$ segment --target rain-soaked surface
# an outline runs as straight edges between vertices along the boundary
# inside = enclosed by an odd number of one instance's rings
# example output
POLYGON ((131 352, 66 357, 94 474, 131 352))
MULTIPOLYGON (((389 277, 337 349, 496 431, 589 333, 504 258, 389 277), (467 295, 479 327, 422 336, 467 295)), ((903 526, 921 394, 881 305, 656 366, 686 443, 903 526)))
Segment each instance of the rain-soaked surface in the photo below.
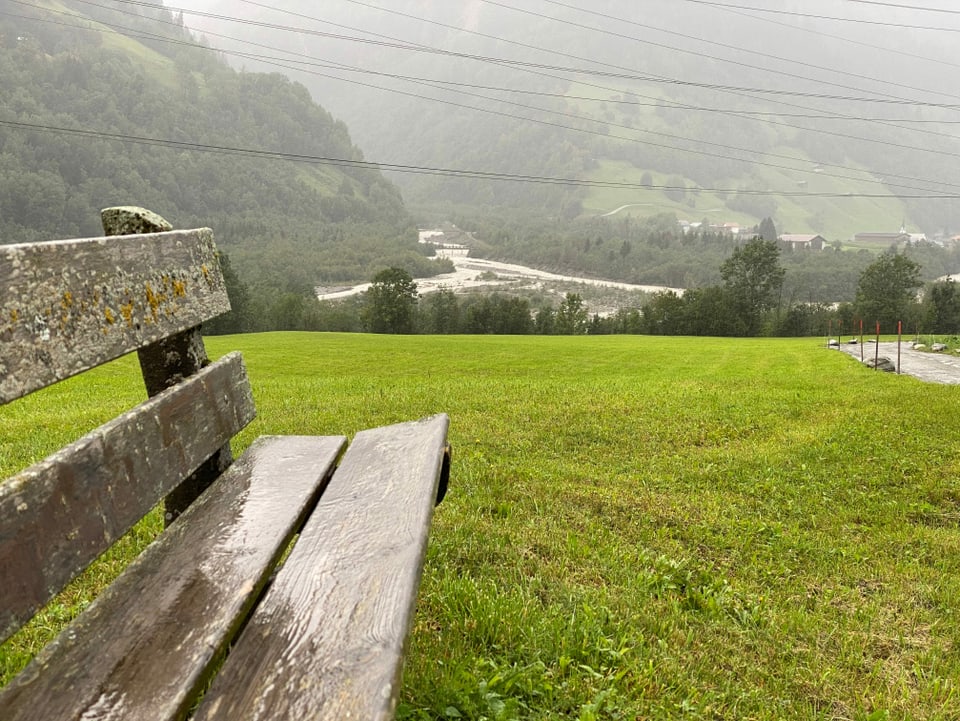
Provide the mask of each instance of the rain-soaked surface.
POLYGON ((946 352, 932 352, 928 350, 915 350, 906 341, 900 345, 898 365, 898 342, 880 342, 879 344, 871 343, 864 343, 862 349, 862 357, 860 344, 841 343, 840 348, 858 360, 862 358, 867 361, 878 356, 887 358, 898 367, 900 373, 913 376, 923 381, 947 384, 960 384, 960 357, 946 352))

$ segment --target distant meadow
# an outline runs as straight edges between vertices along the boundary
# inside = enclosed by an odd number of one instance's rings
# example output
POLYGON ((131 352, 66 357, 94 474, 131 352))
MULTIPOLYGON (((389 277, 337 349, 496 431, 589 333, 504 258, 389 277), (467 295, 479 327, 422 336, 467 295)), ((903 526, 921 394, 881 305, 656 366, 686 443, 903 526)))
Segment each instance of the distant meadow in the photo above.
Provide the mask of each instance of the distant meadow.
MULTIPOLYGON (((858 719, 960 719, 960 388, 870 371, 845 354, 825 350, 823 339, 759 340, 622 336, 542 337, 403 336, 273 333, 208 339, 210 356, 243 350, 260 415, 234 442, 238 452, 260 433, 340 434, 442 412, 450 414, 453 461, 449 494, 436 511, 404 677, 399 719, 858 719)), ((0 409, 0 471, 6 477, 144 398, 135 358, 127 358, 0 409)), ((7 681, 162 525, 156 512, 0 650, 0 672, 7 681)))

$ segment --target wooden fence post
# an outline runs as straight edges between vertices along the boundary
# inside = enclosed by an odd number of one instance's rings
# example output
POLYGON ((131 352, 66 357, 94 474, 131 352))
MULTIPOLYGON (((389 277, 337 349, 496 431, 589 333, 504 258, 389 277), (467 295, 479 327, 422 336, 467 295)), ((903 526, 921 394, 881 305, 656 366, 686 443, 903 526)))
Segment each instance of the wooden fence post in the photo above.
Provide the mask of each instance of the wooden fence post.
MULTIPOLYGON (((152 397, 199 371, 209 363, 199 326, 188 330, 138 350, 141 370, 148 395, 152 397)), ((164 526, 168 526, 233 462, 229 442, 165 498, 164 526)), ((142 208, 127 206, 103 209, 101 219, 105 234, 109 236, 165 232, 173 229, 172 225, 157 214, 142 208)))

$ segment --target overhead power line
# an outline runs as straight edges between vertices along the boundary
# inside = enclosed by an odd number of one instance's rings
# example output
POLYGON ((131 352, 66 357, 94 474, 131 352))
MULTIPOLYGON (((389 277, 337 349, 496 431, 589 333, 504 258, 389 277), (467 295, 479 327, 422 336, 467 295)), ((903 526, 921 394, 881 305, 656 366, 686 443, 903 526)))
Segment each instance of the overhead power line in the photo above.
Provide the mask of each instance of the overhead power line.
MULTIPOLYGON (((713 7, 724 12, 751 19, 755 21, 787 28, 794 31, 811 34, 819 38, 830 38, 847 44, 866 48, 872 51, 876 51, 876 45, 848 37, 825 32, 821 30, 791 24, 770 18, 754 15, 731 8, 721 8, 718 4, 713 7)), ((960 63, 953 62, 940 58, 935 58, 886 46, 882 49, 885 54, 891 54, 923 61, 947 67, 960 68, 960 63)))
POLYGON ((464 178, 588 187, 612 188, 638 190, 678 190, 735 194, 755 196, 798 197, 892 199, 960 199, 960 193, 922 193, 906 195, 886 193, 818 192, 757 190, 734 188, 694 187, 592 180, 528 174, 517 174, 428 166, 396 164, 242 147, 190 142, 153 137, 7 120, 0 120, 0 126, 23 130, 166 148, 177 150, 201 152, 311 164, 357 168, 378 171, 386 170, 394 172, 464 178))
MULTIPOLYGON (((653 143, 635 138, 629 138, 614 135, 612 136, 605 132, 593 131, 583 128, 572 127, 528 117, 518 116, 498 111, 494 111, 489 108, 479 108, 472 106, 456 103, 446 100, 442 100, 388 88, 363 83, 321 73, 313 73, 321 76, 387 91, 394 92, 419 98, 456 106, 475 111, 492 113, 498 115, 529 122, 533 122, 578 132, 583 132, 595 134, 632 142, 637 142, 674 151, 686 152, 733 161, 742 161, 742 158, 736 158, 720 154, 687 148, 680 148, 676 146, 653 143)), ((939 181, 935 182, 920 178, 910 178, 894 174, 886 173, 886 177, 896 185, 906 190, 912 190, 924 193, 943 192, 939 191, 931 190, 929 186, 938 186, 941 188, 947 186, 960 187, 960 185, 943 181, 939 181), (921 183, 927 186, 922 188, 906 184, 909 183, 921 183)), ((758 165, 796 172, 807 173, 813 173, 814 171, 805 167, 800 168, 780 165, 775 163, 766 162, 759 160, 749 161, 758 165)), ((822 173, 823 176, 839 179, 860 182, 882 183, 882 180, 878 181, 876 177, 870 178, 858 177, 854 177, 832 173, 822 173)), ((761 155, 767 155, 750 149, 742 148, 736 148, 732 146, 726 146, 714 143, 705 143, 708 145, 727 148, 743 152, 755 153, 761 155)), ((241 57, 264 61, 264 57, 246 53, 231 53, 241 57)), ((691 142, 703 142, 693 139, 680 137, 664 133, 654 133, 664 136, 691 142)), ((513 104, 523 108, 540 112, 556 112, 543 108, 536 108, 514 103, 513 104)), ((189 43, 182 41, 174 41, 168 38, 161 36, 152 36, 156 39, 162 40, 166 42, 178 42, 187 45, 197 45, 194 43, 189 43)), ((579 116, 570 116, 582 121, 603 122, 579 116)), ((795 162, 802 162, 801 160, 790 156, 775 156, 773 157, 780 157, 795 162)), ((281 64, 281 62, 273 62, 272 64, 289 69, 296 69, 288 65, 281 64)), ((831 164, 826 164, 826 167, 832 167, 847 170, 846 166, 831 164)), ((494 101, 498 99, 480 95, 474 95, 485 100, 494 101)), ((105 9, 111 9, 86 0, 80 0, 87 3, 105 9)), ((345 70, 350 69, 338 64, 337 69, 345 70)), ((845 136, 864 141, 865 139, 853 136, 845 136)), ((127 4, 143 4, 132 0, 127 4)), ((436 87, 436 85, 428 82, 422 83, 436 87)), ((917 150, 927 150, 924 148, 910 148, 917 150)), ((31 6, 40 9, 46 9, 36 6, 31 6)), ((30 4, 21 2, 20 4, 28 5, 30 4)), ((83 16, 70 16, 75 18, 83 16)), ((501 102, 507 102, 500 99, 498 100, 501 102)), ((16 3, 20 0, 14 0, 16 3)), ((291 62, 285 60, 282 62, 291 62)))
MULTIPOLYGON (((760 66, 674 46, 564 19, 555 16, 520 8, 495 0, 481 0, 481 2, 508 10, 578 28, 612 37, 692 55, 716 62, 720 62, 772 74, 858 92, 865 92, 899 100, 909 99, 825 80, 776 69, 769 66, 760 66)), ((621 23, 704 43, 739 52, 764 56, 768 60, 774 60, 836 73, 833 69, 802 61, 798 61, 702 38, 685 33, 668 30, 595 11, 583 9, 555 0, 543 0, 551 4, 601 17, 621 23)), ((920 92, 930 93, 958 99, 959 96, 937 90, 930 90, 851 73, 846 75, 920 92)))
MULTIPOLYGON (((522 68, 529 68, 569 73, 575 75, 584 75, 726 91, 781 97, 798 97, 868 103, 939 108, 955 110, 960 109, 960 103, 952 104, 894 98, 861 97, 754 87, 748 87, 690 81, 665 77, 629 70, 617 72, 533 62, 454 51, 428 46, 367 38, 306 28, 253 20, 215 13, 192 10, 188 8, 165 6, 170 11, 228 21, 254 26, 406 51, 431 54, 522 68)), ((156 6, 147 0, 115 0, 126 4, 156 6)))
POLYGON ((718 2, 714 0, 685 0, 686 2, 723 8, 733 8, 755 12, 840 22, 885 27, 954 33, 960 33, 960 28, 937 26, 918 25, 883 21, 870 20, 859 18, 848 18, 795 11, 779 10, 768 8, 758 7, 754 5, 744 5, 727 2, 718 2))
POLYGON ((923 12, 927 12, 954 15, 960 15, 960 11, 951 9, 936 8, 911 5, 899 3, 885 2, 881 2, 877 0, 845 0, 848 2, 856 4, 877 6, 923 12))
MULTIPOLYGON (((392 88, 387 88, 310 70, 303 70, 301 61, 293 61, 240 52, 228 52, 244 59, 252 59, 282 68, 292 69, 327 78, 417 98, 483 113, 525 121, 575 132, 585 133, 627 141, 678 152, 690 153, 703 156, 738 162, 744 159, 713 152, 648 141, 633 137, 626 137, 580 127, 574 127, 540 119, 506 113, 487 107, 478 107, 441 99, 429 97, 392 88), (297 62, 298 66, 289 66, 286 62, 297 62)), ((929 186, 950 187, 960 187, 960 185, 941 180, 934 182, 921 178, 915 178, 892 173, 884 173, 885 177, 893 181, 903 189, 930 192, 929 186), (908 183, 921 183, 928 187, 918 187, 908 183)), ((638 131, 669 138, 729 149, 767 157, 781 158, 795 163, 803 161, 794 157, 760 152, 752 149, 712 143, 670 134, 642 129, 638 131)), ((563 113, 543 108, 532 107, 495 98, 471 93, 463 93, 489 101, 505 102, 525 109, 571 117, 578 120, 598 123, 609 125, 602 121, 563 113)), ((748 161, 757 165, 795 172, 810 174, 817 172, 808 167, 785 166, 765 160, 748 161)), ((822 173, 823 176, 841 180, 860 182, 881 183, 874 177, 857 177, 832 173, 822 173)), ((196 44, 180 40, 173 40, 163 36, 148 34, 152 39, 192 46, 196 44)), ((247 41, 238 41, 304 57, 301 53, 294 53, 247 41)), ((860 137, 827 131, 813 131, 827 133, 857 140, 868 140, 860 137)), ((820 163, 824 167, 835 168, 843 170, 850 170, 847 166, 828 163, 820 163)), ((138 31, 114 25, 108 25, 138 37, 138 31)), ((364 72, 360 69, 336 64, 334 69, 364 72)), ((88 0, 78 1, 103 9, 111 9, 88 0)), ((892 144, 908 149, 928 152, 928 148, 917 148, 892 144)), ((59 11, 48 11, 67 15, 72 18, 83 17, 59 11)), ((419 82, 430 87, 437 87, 433 82, 419 82)), ((790 127, 798 127, 775 121, 766 121, 790 127)), ((43 9, 18 0, 12 0, 21 4, 43 9)), ((332 66, 312 62, 308 65, 319 65, 329 68, 332 66)), ((127 4, 142 4, 134 0, 130 0, 127 4)))
MULTIPOLYGON (((415 98, 434 102, 495 116, 524 121, 558 129, 641 144, 655 148, 736 162, 744 162, 743 158, 695 148, 684 147, 612 134, 607 131, 593 130, 552 121, 509 113, 486 106, 479 107, 439 98, 434 98, 393 88, 388 88, 302 68, 302 61, 288 61, 278 58, 268 58, 254 54, 233 51, 228 53, 244 59, 252 59, 285 69, 292 69, 318 76, 415 98), (287 62, 297 62, 295 66, 288 65, 287 62)), ((825 167, 848 171, 849 167, 833 163, 821 163, 821 170, 815 170, 801 159, 786 155, 766 153, 752 149, 720 144, 639 128, 638 132, 756 155, 761 157, 748 161, 755 165, 786 171, 861 183, 882 184, 874 177, 855 176, 821 171, 825 167), (793 165, 785 165, 760 158, 772 158, 790 161, 793 165)), ((925 179, 887 173, 886 176, 903 189, 928 192, 931 187, 960 187, 960 184, 940 180, 933 182, 925 179), (912 183, 920 183, 927 187, 918 187, 912 183)), ((490 101, 505 103, 525 109, 568 117, 576 120, 596 123, 606 126, 627 128, 603 121, 526 105, 461 91, 464 94, 490 101)), ((189 45, 186 41, 172 41, 161 36, 152 36, 156 39, 189 45)), ((336 70, 358 70, 337 64, 336 70)), ((924 151, 928 149, 906 146, 911 150, 924 151)), ((88 4, 103 7, 88 0, 79 0, 88 4)), ((842 134, 832 133, 846 137, 855 137, 842 134)), ((419 83, 432 87, 432 83, 419 83)), ((127 28, 119 29, 134 32, 127 28)))
MULTIPOLYGON (((626 18, 579 7, 557 0, 543 0, 550 4, 624 24, 663 33, 738 52, 762 57, 765 61, 775 60, 800 66, 870 81, 905 89, 956 98, 960 96, 938 90, 921 88, 884 79, 856 73, 849 70, 841 70, 801 60, 783 57, 741 46, 732 45, 709 39, 633 21, 626 18)), ((790 73, 786 73, 767 67, 735 63, 754 69, 777 74, 783 74, 797 78, 820 82, 848 89, 858 89, 812 78, 808 78, 790 73)), ((624 36, 642 42, 647 42, 631 36, 624 36)), ((598 28, 597 32, 609 32, 598 28)), ((353 3, 357 0, 347 0, 353 3)), ((704 56, 712 59, 714 56, 704 56)), ((727 62, 734 61, 721 59, 727 62)))
MULTIPOLYGON (((347 2, 414 20, 483 37, 509 43, 544 52, 560 54, 569 57, 580 58, 564 53, 557 53, 551 49, 534 46, 524 43, 518 43, 511 40, 450 25, 425 18, 416 17, 409 14, 377 6, 360 0, 346 0, 347 2)), ((896 147, 921 152, 936 152, 939 156, 945 153, 940 147, 935 151, 925 147, 919 147, 885 141, 826 130, 819 128, 810 128, 774 120, 766 120, 767 123, 821 134, 832 135, 838 137, 872 143, 880 143, 890 147, 896 147)), ((255 0, 242 0, 244 3, 258 7, 283 13, 300 19, 329 24, 329 21, 289 10, 271 7, 255 0)), ((645 130, 640 130, 644 132, 670 138, 735 150, 748 153, 761 154, 748 148, 740 148, 733 146, 701 141, 676 135, 645 130)), ((859 116, 836 114, 834 118, 863 122, 873 122, 901 130, 907 129, 896 124, 897 119, 870 118, 859 116)), ((410 79, 391 73, 379 73, 356 67, 341 66, 345 71, 377 74, 387 77, 402 79, 410 79)), ((508 103, 516 106, 557 115, 565 115, 579 119, 591 120, 580 116, 572 116, 545 108, 533 107, 516 103, 508 103)), ((905 180, 909 182, 928 182, 922 179, 905 177, 894 172, 882 172, 881 175, 890 178, 905 180)), ((448 81, 439 81, 419 79, 414 79, 410 81, 436 88, 438 82, 443 85, 456 84, 448 81)), ((956 140, 956 136, 931 130, 917 129, 915 132, 956 140)), ((614 88, 585 83, 586 85, 611 92, 620 92, 623 88, 614 88)), ((558 79, 567 80, 565 78, 540 71, 527 71, 543 76, 558 79)), ((650 143, 634 138, 625 138, 621 136, 613 136, 613 137, 631 142, 650 143)), ((809 110, 809 108, 779 101, 773 101, 779 104, 809 110)), ((828 163, 821 163, 827 167, 840 168, 846 170, 846 166, 828 163)), ((464 93, 488 100, 497 100, 501 102, 507 102, 500 99, 491 98, 484 96, 478 96, 471 93, 464 93)), ((372 33, 375 36, 395 41, 399 39, 388 36, 372 33)), ((408 93, 390 88, 382 88, 388 92, 394 92, 404 94, 408 93)), ((737 111, 725 111, 720 108, 717 112, 737 115, 737 111)), ((666 101, 672 107, 683 107, 682 104, 666 101)), ((782 157, 789 160, 795 160, 793 157, 776 155, 772 157, 782 157)), ((611 127, 627 128, 615 124, 603 123, 611 127)), ((504 92, 523 92, 510 89, 503 89, 504 92)), ((848 176, 840 176, 831 176, 843 179, 852 179, 848 176)), ((577 127, 576 132, 591 132, 577 127)), ((679 149, 684 152, 700 152, 695 150, 679 149)), ((344 78, 335 78, 347 82, 355 82, 344 78)), ((450 102, 442 100, 432 99, 436 102, 450 102)), ((379 87, 366 84, 359 83, 368 87, 379 87)), ((659 104, 664 103, 662 99, 657 98, 659 104)), ((782 168, 783 166, 774 165, 770 167, 782 168)), ((639 97, 654 98, 640 94, 639 97)), ((486 109, 477 109, 481 112, 486 112, 486 109)), ((492 3, 506 7, 502 3, 492 3)), ((611 66, 620 69, 624 69, 620 66, 611 66)), ((627 129, 637 131, 636 127, 627 129)), ((347 28, 356 31, 358 28, 347 28)), ((482 0, 486 3, 490 0, 482 0)), ((550 3, 554 0, 546 0, 550 3)), ((799 172, 805 172, 801 168, 799 172)), ((564 3, 554 3, 562 5, 564 3)), ((718 156, 722 158, 727 156, 718 156)), ((759 164, 764 165, 761 161, 759 164)), ((535 120, 531 122, 539 122, 535 120)), ((715 155, 711 157, 719 157, 715 155)))
MULTIPOLYGON (((452 25, 427 18, 383 7, 359 0, 344 0, 353 4, 397 16, 475 36, 489 39, 499 42, 579 60, 585 60, 589 62, 597 62, 592 60, 553 49, 538 46, 457 26, 452 25)), ((940 121, 929 119, 897 118, 879 118, 839 114, 813 114, 813 109, 779 100, 772 100, 773 103, 781 106, 807 110, 809 113, 797 114, 778 112, 774 114, 783 117, 795 117, 846 120, 886 124, 890 127, 905 129, 895 123, 927 124, 960 122, 960 121, 940 121)), ((305 20, 333 25, 354 31, 366 32, 376 37, 399 41, 398 38, 353 28, 326 20, 285 9, 273 7, 253 0, 240 0, 246 4, 272 11, 282 13, 305 20)), ((774 113, 768 111, 764 112, 739 110, 735 109, 710 109, 687 105, 657 97, 649 96, 634 92, 635 95, 655 101, 656 106, 661 106, 666 103, 671 107, 694 110, 706 110, 735 116, 740 115, 769 115, 774 113)), ((672 31, 636 23, 628 20, 583 9, 582 11, 608 18, 621 22, 659 31, 671 33, 672 31)), ((595 84, 584 81, 579 81, 585 86, 611 92, 619 93, 623 88, 614 88, 595 84)), ((960 68, 960 64, 936 60, 907 53, 899 53, 904 55, 960 68)), ((544 77, 570 81, 568 78, 540 71, 524 69, 528 72, 544 77)), ((678 34, 700 42, 720 45, 724 47, 732 47, 702 38, 678 34)), ((776 58, 788 62, 795 62, 799 64, 822 69, 829 69, 803 62, 793 61, 783 58, 776 58)), ((923 92, 934 92, 950 97, 960 97, 934 91, 928 91, 910 86, 904 86, 923 92)), ((574 8, 576 7, 551 0, 544 0, 563 7, 574 8)), ((615 103, 643 105, 643 103, 632 103, 620 100, 607 100, 615 103)), ((721 91, 726 93, 741 97, 748 97, 743 93, 728 91, 721 91)), ((855 77, 889 83, 885 81, 854 74, 855 77)), ((599 63, 606 66, 621 69, 625 68, 607 63, 599 63)), ((802 128, 798 129, 808 130, 812 132, 826 132, 819 129, 802 128)), ((566 95, 569 99, 579 99, 596 100, 591 98, 584 98, 566 95)), ((362 72, 373 72, 358 68, 351 68, 351 71, 362 72)), ((530 92, 514 89, 504 89, 505 92, 530 92)), ((775 21, 759 18, 753 18, 781 25, 775 21)), ((449 81, 441 81, 435 80, 431 82, 440 82, 448 84, 456 84, 449 81)), ((142 2, 142 0, 120 0, 128 2, 142 2)), ((946 137, 956 137, 938 133, 930 133, 946 137)), ((742 48, 736 49, 746 52, 755 52, 742 48)), ((639 42, 644 42, 642 39, 629 37, 639 42)), ((665 46, 669 49, 681 50, 672 46, 665 46)), ((233 38, 237 42, 249 42, 233 38)), ((711 59, 713 56, 703 56, 711 59)), ((754 53, 762 55, 767 56, 762 53, 754 53)), ((799 127, 788 125, 786 127, 799 127)), ((759 68, 766 71, 766 68, 759 68)), ((748 15, 744 17, 753 17, 748 15)))

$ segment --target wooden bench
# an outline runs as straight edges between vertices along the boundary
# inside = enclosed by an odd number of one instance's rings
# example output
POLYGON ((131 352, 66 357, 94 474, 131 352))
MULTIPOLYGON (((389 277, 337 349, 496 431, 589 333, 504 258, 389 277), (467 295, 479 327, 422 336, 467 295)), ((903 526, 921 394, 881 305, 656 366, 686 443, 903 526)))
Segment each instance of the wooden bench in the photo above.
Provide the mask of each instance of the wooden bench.
POLYGON ((167 222, 145 210, 124 208, 104 210, 105 238, 0 246, 0 405, 137 349, 150 399, 0 485, 0 643, 11 635, 164 498, 168 527, 96 600, 0 692, 0 717, 3 721, 77 719, 263 719, 390 719, 397 701, 403 652, 415 603, 433 507, 442 497, 449 471, 446 415, 359 432, 347 450, 344 437, 276 436, 258 438, 240 458, 231 463, 229 440, 254 417, 254 404, 242 357, 237 352, 209 364, 199 331, 200 323, 230 309, 210 230, 169 231, 167 222))

